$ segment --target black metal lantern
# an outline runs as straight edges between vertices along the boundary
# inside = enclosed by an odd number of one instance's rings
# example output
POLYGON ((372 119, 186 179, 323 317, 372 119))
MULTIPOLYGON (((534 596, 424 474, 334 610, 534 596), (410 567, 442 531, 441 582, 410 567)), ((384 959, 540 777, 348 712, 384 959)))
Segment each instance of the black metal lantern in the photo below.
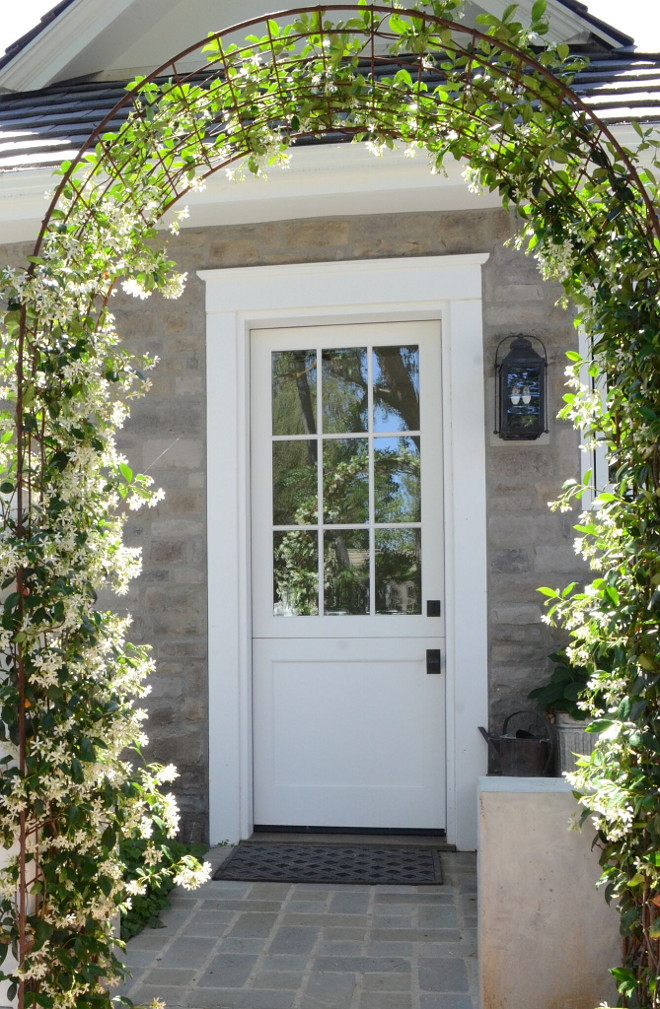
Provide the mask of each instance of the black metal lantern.
POLYGON ((505 338, 498 345, 495 361, 496 395, 495 408, 495 431, 503 440, 534 440, 547 431, 547 355, 542 341, 534 336, 517 335, 505 338))

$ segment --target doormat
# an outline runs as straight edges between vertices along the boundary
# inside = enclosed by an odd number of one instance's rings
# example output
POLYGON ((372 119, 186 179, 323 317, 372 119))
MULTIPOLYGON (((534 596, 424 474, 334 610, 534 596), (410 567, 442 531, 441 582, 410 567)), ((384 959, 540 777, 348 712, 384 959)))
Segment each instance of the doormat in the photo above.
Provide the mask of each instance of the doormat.
POLYGON ((240 842, 232 853, 213 875, 213 880, 263 881, 272 882, 343 884, 414 885, 437 885, 443 883, 439 849, 432 847, 392 847, 381 845, 334 845, 282 843, 240 842))

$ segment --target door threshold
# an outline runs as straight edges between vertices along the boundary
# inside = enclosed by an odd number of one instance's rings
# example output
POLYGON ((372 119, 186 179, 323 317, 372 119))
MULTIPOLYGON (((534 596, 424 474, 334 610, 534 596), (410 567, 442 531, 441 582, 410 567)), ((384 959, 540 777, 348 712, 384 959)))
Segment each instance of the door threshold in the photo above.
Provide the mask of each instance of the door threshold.
POLYGON ((447 842, 445 832, 433 830, 409 830, 383 829, 296 827, 255 825, 254 830, 248 841, 256 844, 270 842, 333 844, 368 844, 392 846, 434 847, 447 852, 456 851, 456 846, 447 842))

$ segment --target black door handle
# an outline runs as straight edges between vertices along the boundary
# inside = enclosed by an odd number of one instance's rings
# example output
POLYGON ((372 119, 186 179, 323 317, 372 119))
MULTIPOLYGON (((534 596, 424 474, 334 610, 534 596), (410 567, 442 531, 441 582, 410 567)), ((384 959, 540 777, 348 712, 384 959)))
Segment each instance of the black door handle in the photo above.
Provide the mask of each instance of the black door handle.
POLYGON ((428 675, 441 673, 441 653, 440 649, 426 649, 426 672, 428 675))

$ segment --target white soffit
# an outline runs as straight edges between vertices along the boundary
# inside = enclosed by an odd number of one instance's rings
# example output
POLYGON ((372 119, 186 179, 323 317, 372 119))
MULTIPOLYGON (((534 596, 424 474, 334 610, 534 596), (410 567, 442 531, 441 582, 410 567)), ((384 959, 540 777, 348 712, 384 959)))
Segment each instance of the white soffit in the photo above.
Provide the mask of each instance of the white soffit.
MULTIPOLYGON (((543 37, 544 43, 555 44, 562 42, 584 42, 592 34, 607 43, 616 47, 621 45, 620 38, 581 18, 579 14, 558 3, 548 0, 547 6, 546 17, 549 27, 548 34, 543 37)), ((524 24, 529 24, 531 20, 531 13, 534 0, 517 0, 518 10, 516 14, 516 19, 524 24)), ((496 16, 501 17, 505 10, 509 5, 509 0, 487 0, 488 7, 496 16)), ((589 4, 586 0, 585 7, 589 4)))
POLYGON ((0 70, 0 88, 11 91, 24 91, 37 90, 65 77, 82 76, 91 71, 85 68, 81 56, 89 46, 93 46, 104 30, 113 24, 121 14, 140 0, 83 0, 74 0, 73 4, 67 8, 32 39, 5 68, 0 70), (75 62, 75 71, 66 72, 75 62))

